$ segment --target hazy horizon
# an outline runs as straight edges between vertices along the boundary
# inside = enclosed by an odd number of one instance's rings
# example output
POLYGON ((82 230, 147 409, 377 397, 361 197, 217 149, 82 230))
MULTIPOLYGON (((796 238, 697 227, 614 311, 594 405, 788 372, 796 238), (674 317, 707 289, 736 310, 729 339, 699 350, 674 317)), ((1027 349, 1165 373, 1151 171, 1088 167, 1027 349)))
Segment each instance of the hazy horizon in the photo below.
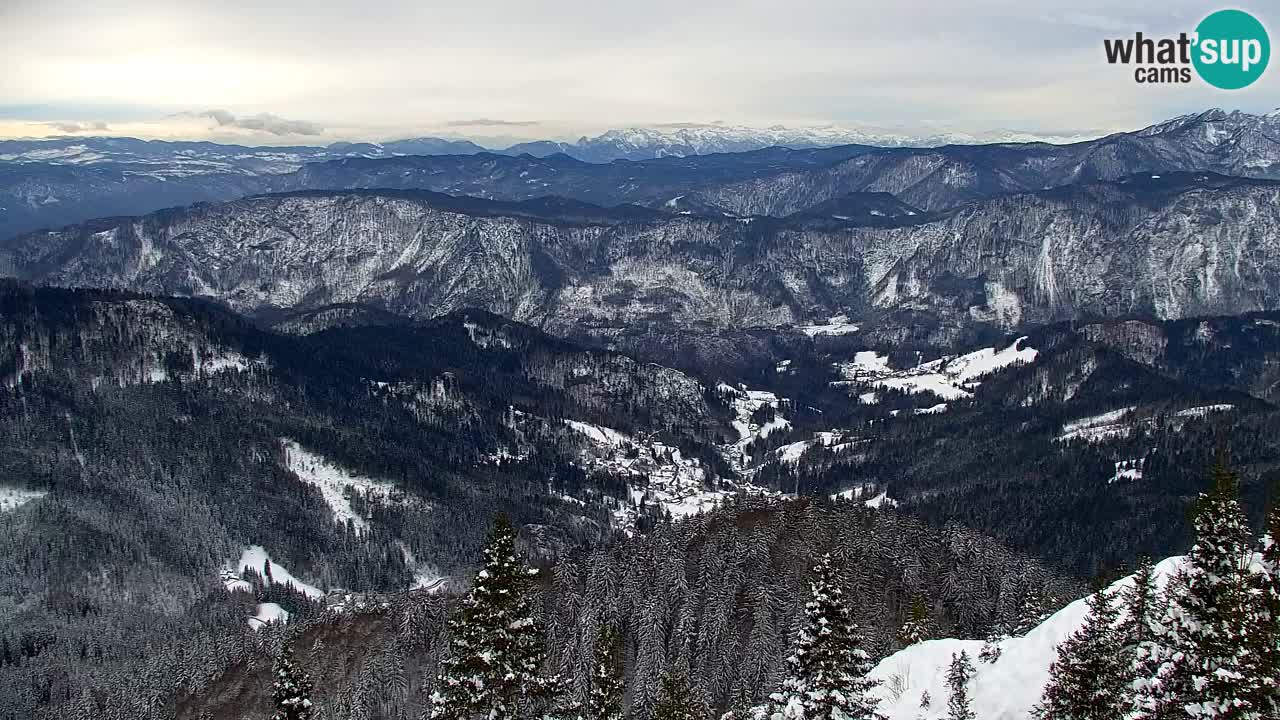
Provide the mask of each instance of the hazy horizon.
POLYGON ((1127 69, 1106 64, 1101 41, 1140 31, 1155 35, 1188 30, 1219 5, 1191 0, 1143 1, 1119 9, 1099 0, 1072 4, 989 0, 967 7, 913 0, 892 4, 799 0, 781 12, 771 2, 714 0, 695 7, 664 0, 642 6, 604 5, 565 0, 531 5, 502 0, 478 0, 464 4, 401 0, 280 2, 267 9, 245 0, 210 5, 192 0, 109 0, 92 4, 71 0, 8 0, 0 10, 0 61, 9 71, 0 76, 0 137, 109 136, 220 141, 252 145, 310 145, 429 136, 468 139, 493 147, 540 139, 571 141, 610 129, 678 123, 800 127, 821 125, 909 134, 1019 132, 1057 137, 1096 135, 1133 129, 1216 106, 1263 114, 1280 104, 1280 76, 1273 72, 1243 91, 1223 92, 1201 83, 1155 86, 1136 85, 1127 69))

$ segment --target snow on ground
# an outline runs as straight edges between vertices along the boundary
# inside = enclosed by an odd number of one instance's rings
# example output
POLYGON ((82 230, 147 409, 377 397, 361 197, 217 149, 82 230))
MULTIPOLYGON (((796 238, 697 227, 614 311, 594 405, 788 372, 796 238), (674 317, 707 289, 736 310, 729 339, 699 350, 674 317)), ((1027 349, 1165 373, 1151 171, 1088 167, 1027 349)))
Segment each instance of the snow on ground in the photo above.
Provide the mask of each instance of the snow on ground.
MULTIPOLYGON (((1005 349, 985 348, 961 356, 949 356, 901 370, 894 370, 889 366, 888 358, 873 351, 856 352, 853 361, 836 365, 844 380, 840 384, 857 383, 880 389, 895 390, 911 394, 930 392, 947 401, 961 400, 971 397, 981 378, 1009 367, 1033 362, 1038 356, 1038 350, 1021 346, 1027 338, 1021 336, 1005 349)), ((870 394, 863 393, 860 400, 870 394)))
POLYGON ((780 463, 796 463, 810 448, 821 446, 837 452, 853 446, 859 441, 853 438, 846 439, 844 433, 839 431, 821 431, 814 433, 813 439, 790 443, 777 448, 774 452, 780 463))
POLYGON ((888 496, 887 491, 883 491, 869 500, 865 501, 864 505, 871 508, 896 507, 899 502, 888 496))
POLYGON ((0 486, 0 512, 7 512, 16 510, 19 507, 28 503, 39 499, 47 495, 47 491, 38 491, 7 487, 0 486))
POLYGON ((619 431, 578 421, 566 420, 565 424, 578 432, 588 436, 594 442, 615 447, 621 447, 629 441, 628 437, 619 431))
POLYGON ((1184 418, 1202 418, 1214 413, 1228 412, 1234 409, 1234 405, 1230 404, 1216 404, 1212 405, 1189 408, 1177 412, 1175 417, 1184 418))
POLYGON ((1134 482, 1142 480, 1145 466, 1145 457, 1119 461, 1114 463, 1115 472, 1112 477, 1108 480, 1108 484, 1113 484, 1124 481, 1134 482))
POLYGON ((840 336, 855 333, 859 330, 859 326, 851 323, 846 315, 841 314, 832 317, 824 324, 803 325, 799 328, 802 332, 811 337, 822 335, 840 336))
POLYGON ((776 431, 791 428, 791 423, 781 415, 781 410, 789 405, 789 401, 771 392, 747 389, 745 386, 737 388, 721 382, 716 389, 729 400, 736 416, 731 424, 739 434, 739 441, 722 448, 727 461, 737 470, 746 472, 746 447, 758 438, 763 438, 776 431), (761 426, 752 422, 751 417, 758 410, 766 406, 774 408, 775 418, 761 426))
POLYGON ((1137 406, 1130 406, 1064 423, 1062 433, 1054 439, 1060 442, 1072 440, 1084 440, 1088 442, 1097 442, 1114 437, 1128 437, 1132 432, 1132 425, 1122 421, 1135 410, 1137 406))
POLYGON ((277 622, 281 624, 288 624, 290 613, 276 603, 263 603, 258 605, 255 611, 255 615, 248 618, 248 623, 251 628, 260 629, 270 623, 277 622))
POLYGON ((394 484, 354 474, 303 448, 293 440, 281 439, 286 458, 286 467, 302 481, 317 487, 332 510, 336 521, 342 523, 350 521, 357 530, 362 532, 367 530, 367 521, 355 511, 347 497, 348 492, 359 493, 371 498, 387 499, 394 489, 394 484))
MULTIPOLYGON (((888 496, 887 490, 882 490, 873 497, 864 501, 865 506, 871 508, 889 508, 898 506, 898 501, 888 496)), ((858 486, 830 495, 831 500, 857 500, 863 497, 867 492, 869 487, 874 490, 874 485, 871 486, 858 486)))
MULTIPOLYGON (((627 500, 613 513, 619 525, 629 531, 636 520, 636 507, 642 500, 649 505, 660 505, 677 518, 709 510, 740 490, 758 493, 769 492, 747 483, 729 486, 724 489, 708 489, 709 470, 696 458, 685 458, 678 448, 663 444, 652 437, 634 437, 613 429, 576 421, 565 421, 566 426, 588 439, 592 444, 580 455, 580 462, 587 471, 599 469, 635 479, 635 484, 630 485, 627 500)), ((576 498, 567 498, 566 502, 582 502, 576 498)))
POLYGON ((222 574, 224 585, 229 592, 249 589, 248 583, 239 579, 239 575, 251 568, 265 578, 264 566, 270 560, 272 584, 290 585, 310 598, 315 599, 324 597, 325 593, 315 586, 304 582, 293 576, 286 568, 270 558, 264 548, 255 545, 247 548, 243 551, 239 561, 222 574))
MULTIPOLYGON (((952 655, 964 651, 972 658, 976 673, 969 686, 973 710, 978 720, 1028 720, 1047 682, 1049 667, 1056 657, 1056 646, 1082 625, 1087 613, 1086 601, 1082 599, 1070 604, 1022 637, 1010 638, 1000 643, 1001 657, 993 663, 981 663, 977 657, 984 644, 982 640, 938 639, 912 645, 882 660, 870 675, 883 683, 872 692, 882 700, 880 710, 890 720, 941 720, 946 717, 949 694, 946 684, 946 674, 952 655), (924 692, 929 692, 931 703, 927 710, 919 707, 924 692)), ((1171 558, 1156 565, 1157 583, 1164 584, 1182 564, 1182 558, 1171 558)), ((1131 576, 1112 585, 1110 591, 1114 593, 1133 583, 1131 576)))

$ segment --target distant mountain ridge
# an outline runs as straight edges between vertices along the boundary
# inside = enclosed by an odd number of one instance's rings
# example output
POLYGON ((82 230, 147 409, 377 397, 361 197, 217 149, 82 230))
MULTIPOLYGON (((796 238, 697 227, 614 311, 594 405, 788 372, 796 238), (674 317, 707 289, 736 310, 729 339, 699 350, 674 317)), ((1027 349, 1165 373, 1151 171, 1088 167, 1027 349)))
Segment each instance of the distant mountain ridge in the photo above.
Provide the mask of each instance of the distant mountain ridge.
MULTIPOLYGON (((39 228, 52 228, 107 215, 136 214, 203 201, 222 201, 266 192, 348 189, 407 189, 516 201, 552 196, 604 206, 637 204, 673 213, 788 216, 853 193, 888 193, 912 208, 932 213, 983 199, 1096 180, 1116 180, 1138 173, 1209 172, 1235 176, 1280 179, 1280 114, 1253 115, 1212 110, 1136 131, 1068 145, 1042 143, 892 147, 859 144, 795 149, 774 146, 745 152, 696 154, 713 148, 689 140, 658 159, 586 163, 567 154, 570 145, 546 143, 524 149, 542 154, 503 155, 472 144, 425 139, 384 144, 341 145, 325 149, 239 148, 201 143, 150 143, 114 139, 95 149, 87 139, 72 147, 30 146, 21 160, 19 144, 0 145, 0 239, 39 228)), ((644 143, 621 132, 610 137, 627 142, 627 153, 644 143)))
POLYGON ((871 320, 900 312, 923 313, 935 331, 984 325, 1002 328, 1061 319, 1145 315, 1164 319, 1280 308, 1280 186, 1277 182, 1188 173, 1140 176, 999 197, 922 217, 909 207, 875 195, 848 199, 817 214, 786 218, 671 215, 637 207, 602 208, 545 199, 514 203, 409 191, 308 191, 163 211, 149 216, 98 220, 59 231, 30 234, 0 246, 0 272, 32 282, 65 286, 126 288, 153 293, 217 298, 241 312, 267 319, 348 302, 422 319, 474 306, 566 335, 585 335, 608 342, 634 335, 646 327, 696 329, 700 332, 799 325, 840 315, 871 320))

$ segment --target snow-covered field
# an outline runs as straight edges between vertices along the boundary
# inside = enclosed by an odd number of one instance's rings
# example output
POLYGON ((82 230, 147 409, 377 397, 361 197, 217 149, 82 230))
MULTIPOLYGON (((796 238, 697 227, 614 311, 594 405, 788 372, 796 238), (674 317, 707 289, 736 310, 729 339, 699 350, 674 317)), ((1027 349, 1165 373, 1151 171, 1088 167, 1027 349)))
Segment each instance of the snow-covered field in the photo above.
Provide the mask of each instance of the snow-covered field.
POLYGON ((1135 406, 1128 406, 1096 415, 1075 420, 1064 424, 1060 435, 1055 438, 1059 442, 1075 440, 1083 440, 1087 442, 1096 442, 1115 437, 1128 437, 1132 432, 1132 426, 1122 421, 1135 410, 1135 406))
POLYGON ((249 589, 250 585, 239 577, 246 570, 252 569, 265 577, 264 567, 270 560, 272 584, 290 585, 307 596, 314 599, 323 597, 326 593, 315 586, 298 579, 283 566, 272 560, 266 550, 260 546, 250 546, 243 551, 238 561, 230 565, 222 575, 224 586, 230 592, 249 589))
MULTIPOLYGON (((1000 643, 1001 655, 993 664, 979 662, 978 655, 985 643, 981 640, 938 639, 912 645, 882 660, 870 675, 883 683, 875 692, 882 701, 880 710, 890 720, 941 720, 947 716, 948 693, 946 675, 952 655, 965 651, 972 657, 976 673, 969 686, 973 710, 978 720, 1028 720, 1048 680, 1049 666, 1056 657, 1056 646, 1082 625, 1087 613, 1086 600, 1082 599, 1070 604, 1022 637, 1009 638, 1000 643), (930 708, 919 707, 925 691, 931 696, 930 708)), ((1157 583, 1166 582, 1183 562, 1182 558, 1171 558, 1156 565, 1157 583)), ((1132 583, 1132 577, 1114 583, 1109 590, 1114 593, 1132 583)))
MULTIPOLYGON (((856 384, 879 389, 895 390, 911 394, 928 392, 948 401, 971 398, 982 377, 1016 365, 1034 362, 1038 355, 1038 350, 1021 346, 1027 338, 1021 337, 1004 349, 985 348, 963 355, 946 357, 901 370, 891 369, 887 357, 872 351, 856 352, 853 361, 836 366, 844 379, 840 384, 856 384)), ((862 403, 874 403, 877 399, 874 395, 864 392, 858 397, 862 403)))
POLYGON ((270 623, 277 622, 283 624, 288 624, 290 613, 276 603, 263 603, 256 607, 255 614, 248 619, 248 624, 255 629, 259 629, 270 623))
POLYGON ((849 318, 844 315, 837 315, 830 318, 827 323, 823 324, 804 325, 799 327, 800 331, 811 337, 823 335, 838 336, 850 334, 858 332, 859 326, 849 322, 849 318))
POLYGON ((302 447, 292 440, 282 439, 287 468, 301 480, 317 487, 332 510, 335 521, 342 523, 350 522, 360 532, 367 530, 367 521, 356 512, 347 497, 348 493, 361 494, 369 498, 387 499, 395 489, 393 484, 355 474, 302 447))
POLYGON ((15 510, 23 505, 39 499, 47 495, 46 491, 37 491, 8 487, 0 486, 0 512, 7 512, 15 510))

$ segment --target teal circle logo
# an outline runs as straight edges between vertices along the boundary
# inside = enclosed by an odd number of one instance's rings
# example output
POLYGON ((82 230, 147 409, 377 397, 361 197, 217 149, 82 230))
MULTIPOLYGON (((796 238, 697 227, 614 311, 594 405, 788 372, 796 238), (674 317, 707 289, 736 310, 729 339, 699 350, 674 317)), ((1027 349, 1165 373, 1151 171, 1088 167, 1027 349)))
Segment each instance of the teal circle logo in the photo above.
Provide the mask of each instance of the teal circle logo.
POLYGON ((1192 59, 1196 71, 1204 81, 1215 87, 1226 90, 1240 89, 1249 86, 1261 76, 1269 61, 1270 49, 1269 37, 1263 25, 1249 13, 1239 10, 1229 9, 1215 12, 1204 18, 1196 28, 1197 37, 1192 59))

